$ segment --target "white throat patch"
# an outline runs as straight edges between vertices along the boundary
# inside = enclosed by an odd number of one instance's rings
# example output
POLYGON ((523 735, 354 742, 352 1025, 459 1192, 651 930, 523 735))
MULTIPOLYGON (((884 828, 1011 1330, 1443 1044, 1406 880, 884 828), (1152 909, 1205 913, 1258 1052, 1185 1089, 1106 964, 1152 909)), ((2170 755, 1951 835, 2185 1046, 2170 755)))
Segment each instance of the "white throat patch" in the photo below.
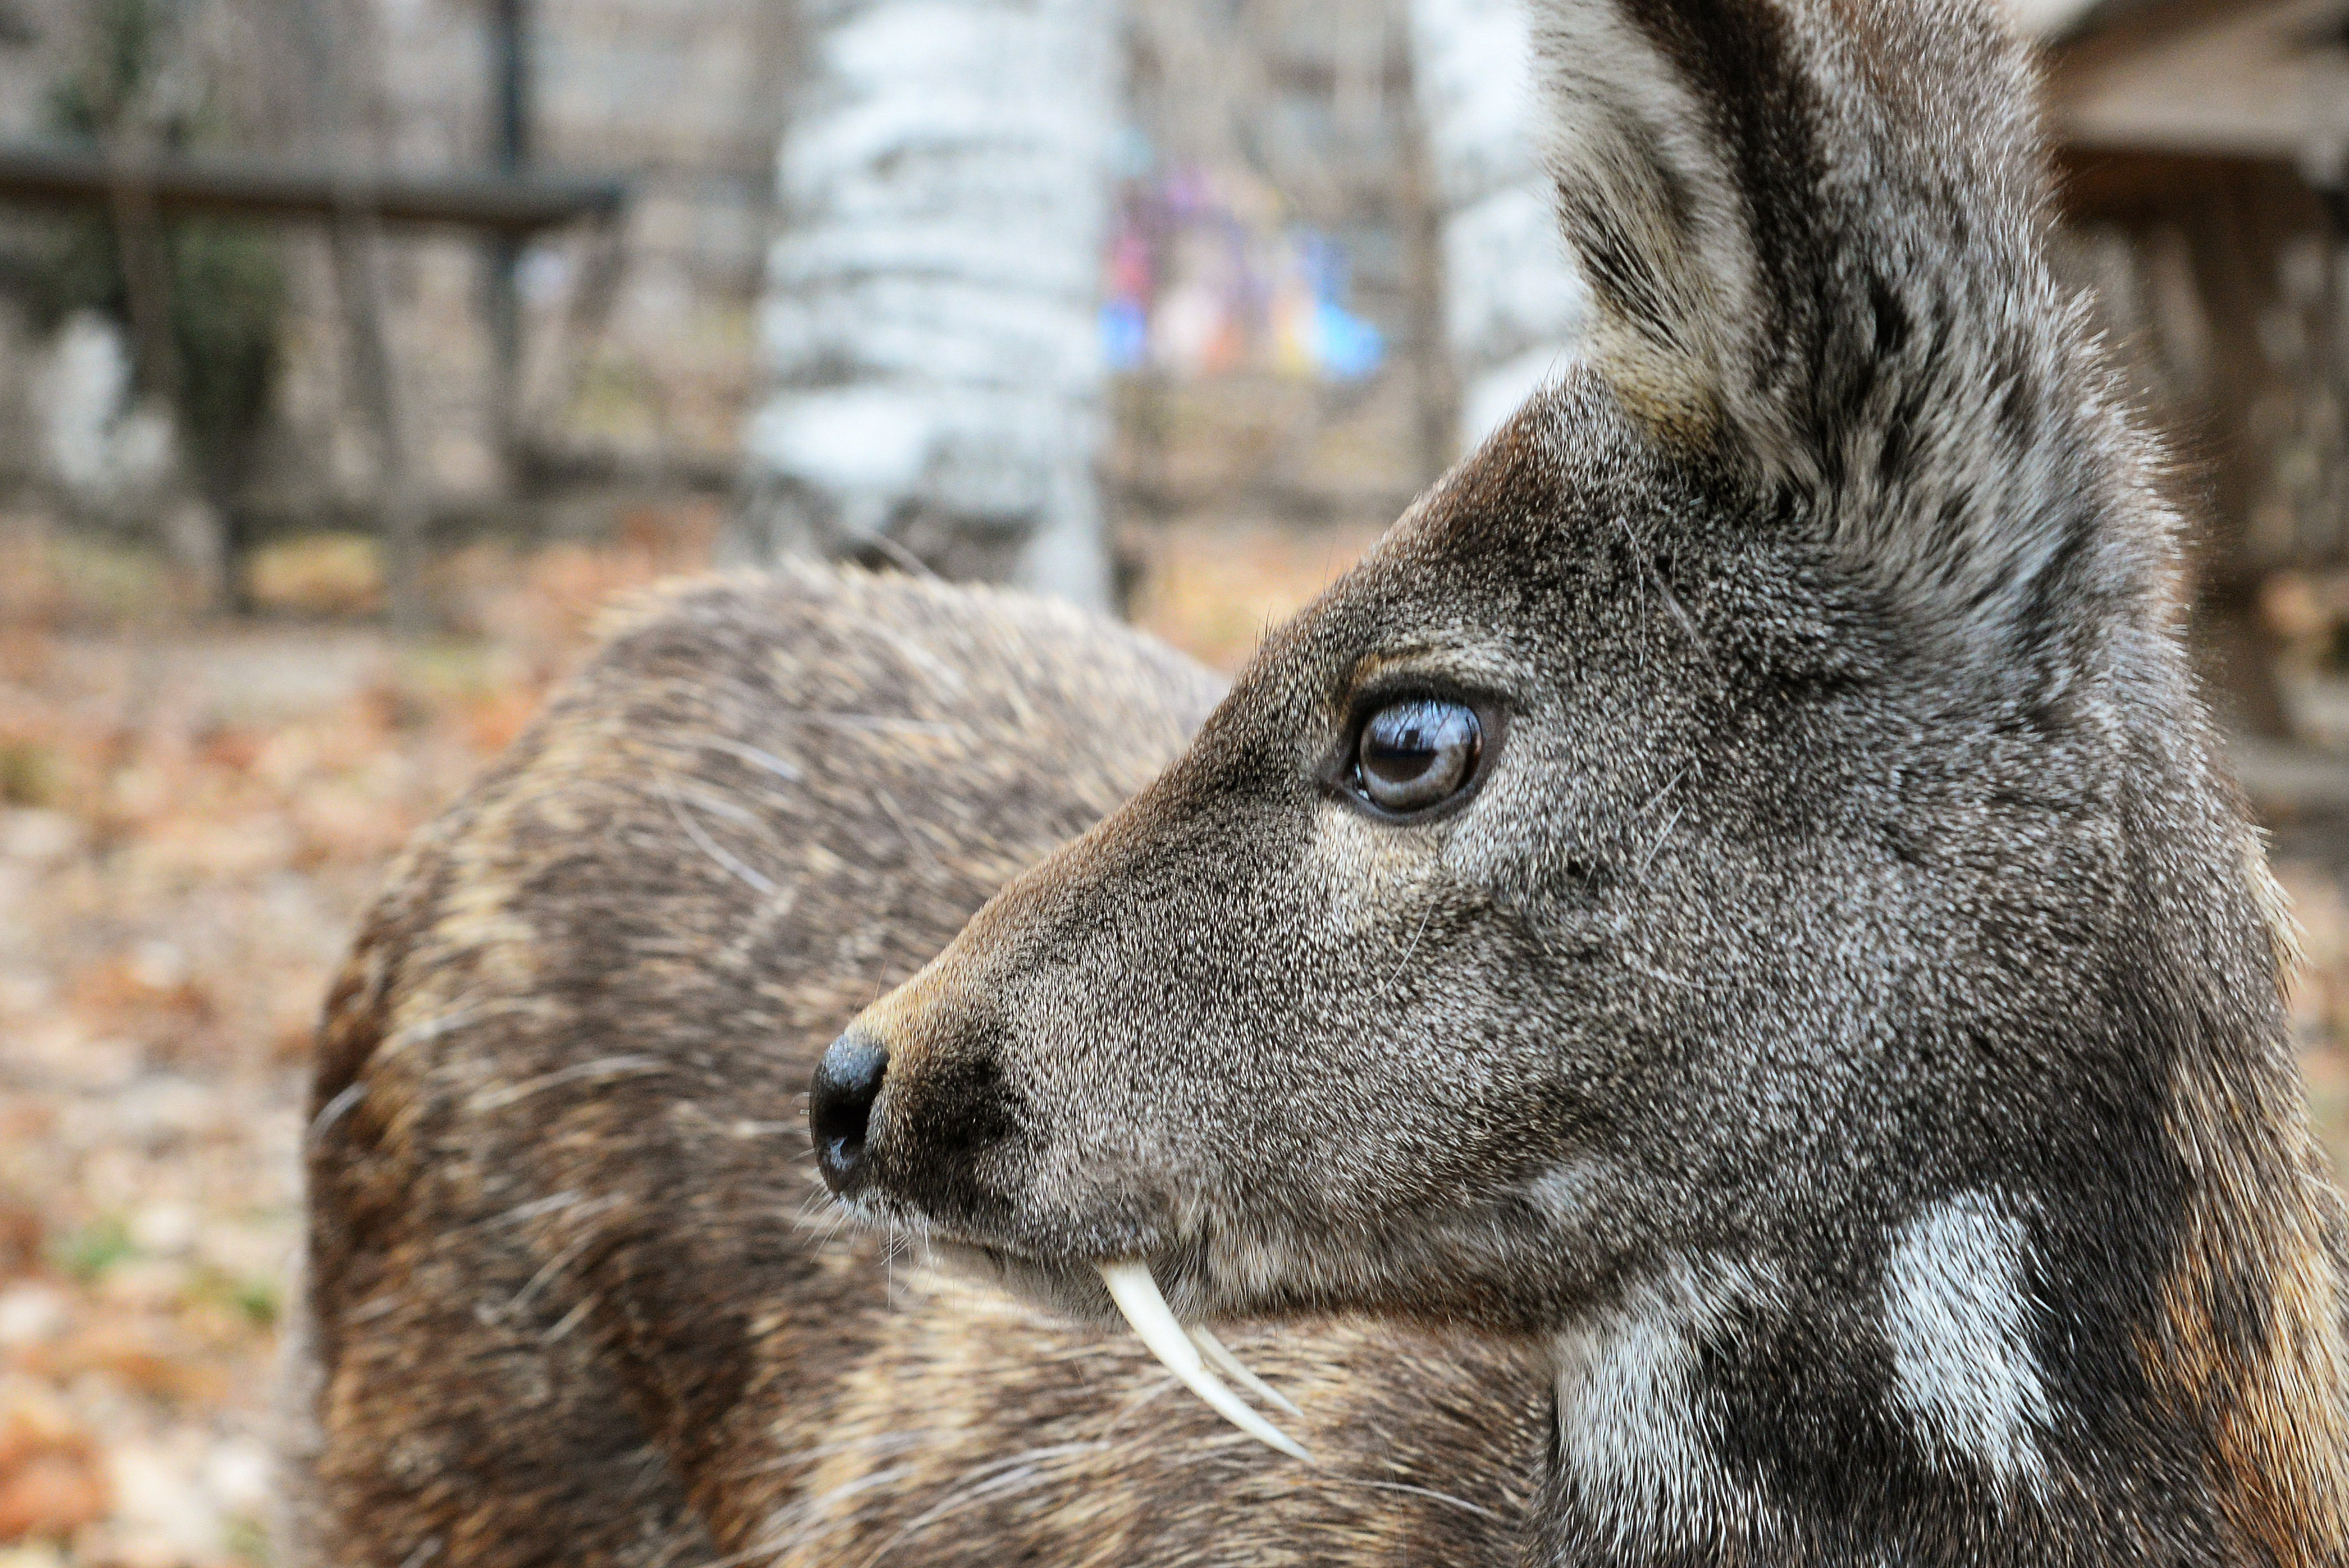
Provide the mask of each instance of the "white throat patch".
POLYGON ((1758 1293, 1757 1282, 1736 1266, 1682 1262, 1662 1279, 1635 1290, 1624 1303, 1561 1332, 1555 1343, 1560 1461, 1575 1478, 1588 1506, 1625 1541, 1653 1540, 1659 1532, 1718 1531, 1726 1525, 1745 1535, 1764 1523, 1766 1501, 1722 1469, 1709 1440, 1718 1417, 1692 1377, 1698 1344, 1734 1303, 1758 1293))
POLYGON ((2047 1475, 2039 1437, 2053 1425, 2054 1407, 2031 1348, 2024 1266, 2028 1239, 2021 1220, 2002 1211, 1988 1194, 1973 1191, 1932 1205, 1895 1235, 1883 1286, 1884 1329, 1896 1363, 1895 1397, 1931 1451, 1972 1459, 2002 1481, 2036 1487, 2047 1475))

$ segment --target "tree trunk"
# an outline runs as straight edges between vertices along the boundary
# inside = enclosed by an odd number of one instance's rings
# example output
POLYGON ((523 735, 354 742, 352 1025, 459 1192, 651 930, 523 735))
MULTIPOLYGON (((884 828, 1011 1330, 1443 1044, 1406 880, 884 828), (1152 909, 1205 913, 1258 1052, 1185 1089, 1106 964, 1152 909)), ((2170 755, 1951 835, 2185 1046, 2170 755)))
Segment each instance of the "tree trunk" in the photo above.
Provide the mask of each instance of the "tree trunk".
POLYGON ((1539 154, 1529 22, 1522 0, 1410 0, 1414 85, 1436 205, 1441 216, 1446 325, 1459 384, 1459 433, 1463 450, 1481 441, 1554 373, 1578 335, 1586 294, 1565 252, 1539 154))
POLYGON ((773 389, 748 431, 750 494, 729 544, 736 558, 760 562, 795 553, 916 565, 955 578, 1009 581, 1101 607, 1109 604, 1111 578, 1095 471, 1105 430, 1105 374, 1098 346, 1097 286, 1121 76, 1113 0, 825 0, 803 13, 810 71, 779 161, 784 233, 772 250, 762 331, 773 389))

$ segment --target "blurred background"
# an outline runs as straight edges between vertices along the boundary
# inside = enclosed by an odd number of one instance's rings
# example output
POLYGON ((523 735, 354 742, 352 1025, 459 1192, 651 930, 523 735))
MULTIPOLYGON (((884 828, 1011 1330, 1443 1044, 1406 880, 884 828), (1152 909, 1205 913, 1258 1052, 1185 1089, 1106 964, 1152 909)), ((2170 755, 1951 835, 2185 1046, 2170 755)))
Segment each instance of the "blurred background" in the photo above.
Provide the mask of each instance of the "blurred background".
MULTIPOLYGON (((0 0, 0 1568, 266 1563, 268 1367, 298 1215, 296 1139, 309 1036, 327 979, 388 857, 511 738, 583 649, 601 602, 658 576, 811 555, 1050 591, 1132 619, 1223 669, 1345 566, 1419 490, 1573 355, 1582 294, 1553 235, 1528 134, 1524 16, 1506 0, 0 0)), ((2041 41, 2063 188, 2063 265, 2087 296, 2137 402, 2173 442, 2176 488, 2197 515, 2191 621, 2207 680, 2307 937, 2292 1014, 2321 1130, 2338 1158, 2349 1144, 2349 0, 2019 0, 2018 23, 2041 41)))

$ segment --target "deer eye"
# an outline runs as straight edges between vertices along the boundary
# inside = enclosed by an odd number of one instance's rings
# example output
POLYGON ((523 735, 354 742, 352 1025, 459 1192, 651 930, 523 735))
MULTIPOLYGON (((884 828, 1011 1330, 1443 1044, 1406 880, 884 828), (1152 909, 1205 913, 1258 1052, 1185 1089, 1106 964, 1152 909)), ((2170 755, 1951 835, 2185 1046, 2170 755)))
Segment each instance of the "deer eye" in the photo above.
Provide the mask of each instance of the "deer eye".
POLYGON ((1361 726, 1356 739, 1352 781, 1361 796, 1381 811, 1398 815, 1417 815, 1454 798, 1472 781, 1485 740, 1476 711, 1463 703, 1432 697, 1396 701, 1374 711, 1361 726))

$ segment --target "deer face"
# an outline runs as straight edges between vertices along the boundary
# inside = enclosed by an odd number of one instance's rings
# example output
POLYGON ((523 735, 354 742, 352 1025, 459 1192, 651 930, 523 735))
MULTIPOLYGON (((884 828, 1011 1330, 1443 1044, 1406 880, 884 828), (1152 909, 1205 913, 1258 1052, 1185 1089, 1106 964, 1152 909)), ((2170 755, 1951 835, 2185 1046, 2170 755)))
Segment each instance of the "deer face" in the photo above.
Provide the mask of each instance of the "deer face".
MULTIPOLYGON (((1720 700, 1702 629, 1663 607, 1688 564, 1654 558, 1660 521, 1711 504, 1650 471, 1569 489, 1559 479, 1577 441, 1608 446, 1603 397, 1543 401, 1259 656, 1180 763, 1116 816, 1006 889, 934 965, 858 1022, 850 1038, 887 1059, 855 1142, 826 1155, 842 1189, 876 1210, 920 1220, 1022 1272, 1093 1293, 1092 1263, 1146 1257, 1188 1314, 1219 1315, 1347 1305, 1530 1327, 1583 1287, 1559 1272, 1603 1273, 1625 1237, 1559 1239, 1587 1217, 1626 1210, 1601 1189, 1642 1190, 1671 1226, 1698 1218, 1661 1198, 1718 1154, 1652 1124, 1661 1115, 1699 1122, 1681 1041, 1706 989, 1684 970, 1705 960, 1679 906, 1705 897, 1677 846, 1692 743, 1720 700)), ((1730 587, 1697 605, 1718 616, 1730 587)))

